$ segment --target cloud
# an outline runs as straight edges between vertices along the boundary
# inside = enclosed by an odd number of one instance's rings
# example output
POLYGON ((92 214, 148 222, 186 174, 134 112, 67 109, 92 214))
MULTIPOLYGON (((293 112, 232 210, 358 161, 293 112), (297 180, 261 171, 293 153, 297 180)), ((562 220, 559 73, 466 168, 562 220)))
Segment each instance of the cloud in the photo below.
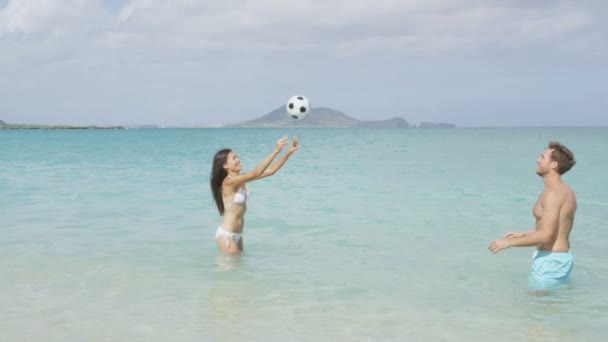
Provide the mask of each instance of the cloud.
POLYGON ((11 0, 0 13, 0 32, 1 36, 26 37, 33 38, 42 35, 51 36, 65 34, 74 34, 85 35, 94 29, 106 19, 98 1, 82 0, 53 0, 45 1, 11 0))
MULTIPOLYGON (((271 102, 290 95, 290 88, 318 99, 337 101, 334 106, 356 116, 403 106, 405 92, 410 94, 411 111, 427 115, 434 110, 435 115, 461 100, 461 112, 471 111, 466 105, 477 100, 474 94, 509 77, 527 75, 539 84, 525 101, 534 100, 546 77, 566 65, 578 66, 572 80, 592 90, 603 85, 587 81, 587 75, 597 75, 582 69, 587 65, 605 65, 608 49, 606 45, 608 5, 601 1, 535 0, 301 0, 293 3, 280 0, 45 0, 10 0, 0 10, 0 88, 8 98, 0 106, 0 114, 7 113, 16 117, 30 113, 34 123, 43 115, 34 115, 41 107, 75 122, 97 116, 116 123, 128 117, 133 121, 141 121, 131 113, 170 120, 166 115, 173 107, 184 122, 199 120, 189 114, 202 112, 227 114, 243 119, 272 108, 271 102), (247 104, 226 105, 233 96, 248 97, 247 104), (435 98, 444 98, 443 107, 435 110, 435 98), (34 96, 39 104, 29 101, 34 96)), ((507 99, 519 102, 517 87, 513 86, 508 94, 493 94, 486 105, 507 99)))
POLYGON ((181 61, 188 58, 206 58, 218 53, 234 52, 247 56, 306 51, 321 51, 338 57, 383 52, 410 54, 481 53, 489 49, 506 49, 527 44, 549 43, 565 35, 580 33, 600 26, 592 8, 565 1, 538 2, 537 6, 523 5, 528 2, 498 1, 446 0, 408 1, 379 0, 373 1, 303 0, 294 3, 274 0, 252 1, 210 1, 178 0, 172 1, 130 0, 115 14, 104 8, 101 1, 81 0, 48 0, 44 2, 28 0, 11 0, 0 14, 0 42, 11 49, 2 58, 4 63, 30 58, 38 58, 53 61, 79 57, 87 65, 130 61, 137 62, 181 61))

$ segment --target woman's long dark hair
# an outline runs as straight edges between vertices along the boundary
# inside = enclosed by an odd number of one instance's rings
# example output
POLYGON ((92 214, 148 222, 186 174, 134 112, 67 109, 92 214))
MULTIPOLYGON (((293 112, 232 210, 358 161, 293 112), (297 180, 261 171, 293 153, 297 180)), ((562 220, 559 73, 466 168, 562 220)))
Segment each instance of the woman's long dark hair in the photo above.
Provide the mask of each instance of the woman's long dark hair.
POLYGON ((221 216, 224 212, 224 206, 222 194, 222 184, 224 180, 228 174, 225 168, 223 167, 226 163, 228 154, 231 152, 231 149, 222 149, 217 152, 214 157, 212 167, 210 180, 210 184, 212 192, 213 197, 218 209, 221 216))

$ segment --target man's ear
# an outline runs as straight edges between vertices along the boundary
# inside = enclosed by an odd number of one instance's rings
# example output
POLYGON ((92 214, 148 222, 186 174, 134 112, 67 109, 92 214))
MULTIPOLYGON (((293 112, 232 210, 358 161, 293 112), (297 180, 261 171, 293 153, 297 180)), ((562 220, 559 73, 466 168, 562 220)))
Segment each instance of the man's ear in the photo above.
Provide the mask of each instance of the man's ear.
POLYGON ((552 161, 550 165, 551 165, 551 168, 557 171, 558 167, 558 162, 556 161, 552 161))

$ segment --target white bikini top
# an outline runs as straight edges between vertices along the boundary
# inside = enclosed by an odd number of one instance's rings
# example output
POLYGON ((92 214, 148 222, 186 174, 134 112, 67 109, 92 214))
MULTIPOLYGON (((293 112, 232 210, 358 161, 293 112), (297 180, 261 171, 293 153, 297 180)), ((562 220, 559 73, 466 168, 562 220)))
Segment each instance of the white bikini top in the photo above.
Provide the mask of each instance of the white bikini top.
POLYGON ((241 186, 234 195, 232 202, 231 202, 224 206, 227 207, 233 204, 241 204, 245 203, 250 194, 248 189, 249 188, 245 189, 241 186))
POLYGON ((248 189, 243 189, 243 187, 239 187, 238 191, 235 194, 233 199, 233 203, 241 204, 245 203, 248 197, 249 197, 249 193, 248 189))

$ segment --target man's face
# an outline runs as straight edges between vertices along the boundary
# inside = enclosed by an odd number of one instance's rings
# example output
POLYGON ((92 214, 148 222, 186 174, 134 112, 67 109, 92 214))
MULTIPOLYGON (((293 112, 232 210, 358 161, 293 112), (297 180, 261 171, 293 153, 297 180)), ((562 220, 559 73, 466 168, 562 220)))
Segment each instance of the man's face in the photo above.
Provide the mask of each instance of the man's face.
POLYGON ((549 173, 553 170, 557 170, 557 162, 552 160, 551 156, 552 150, 547 148, 541 154, 536 161, 537 165, 536 173, 541 177, 549 173))

